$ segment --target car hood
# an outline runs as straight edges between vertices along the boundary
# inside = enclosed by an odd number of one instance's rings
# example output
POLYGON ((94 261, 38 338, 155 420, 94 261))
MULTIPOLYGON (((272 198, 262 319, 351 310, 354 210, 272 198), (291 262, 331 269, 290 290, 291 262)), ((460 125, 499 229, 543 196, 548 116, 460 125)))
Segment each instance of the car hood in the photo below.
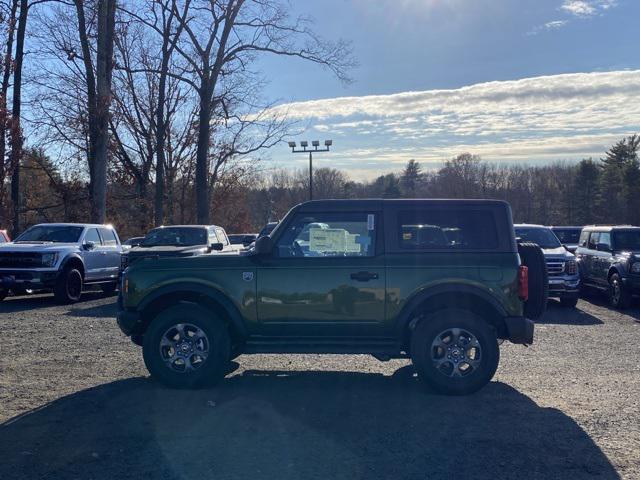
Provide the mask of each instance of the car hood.
POLYGON ((543 249, 543 251, 545 258, 550 257, 556 258, 560 257, 567 258, 572 258, 575 256, 569 252, 562 246, 555 248, 549 248, 543 249))
POLYGON ((126 254, 131 258, 135 257, 158 256, 186 256, 207 253, 208 251, 207 247, 203 245, 199 245, 195 246, 166 246, 144 247, 135 247, 127 250, 126 254))
POLYGON ((41 253, 51 251, 58 251, 78 248, 77 243, 41 243, 37 242, 31 243, 17 243, 9 242, 11 243, 0 244, 0 253, 23 252, 36 252, 41 253))

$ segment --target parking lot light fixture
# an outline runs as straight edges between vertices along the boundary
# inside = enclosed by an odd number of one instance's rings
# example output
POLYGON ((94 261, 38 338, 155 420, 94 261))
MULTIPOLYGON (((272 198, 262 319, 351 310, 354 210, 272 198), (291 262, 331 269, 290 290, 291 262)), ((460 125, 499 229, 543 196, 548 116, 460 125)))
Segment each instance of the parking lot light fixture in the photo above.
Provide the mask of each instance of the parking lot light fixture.
POLYGON ((321 149, 319 140, 314 140, 311 142, 313 149, 307 149, 308 145, 309 145, 308 141, 301 141, 300 144, 301 149, 296 149, 296 141, 289 141, 288 145, 291 149, 292 153, 309 153, 309 200, 313 200, 313 175, 312 152, 329 152, 332 145, 332 140, 325 140, 324 143, 325 147, 321 149))

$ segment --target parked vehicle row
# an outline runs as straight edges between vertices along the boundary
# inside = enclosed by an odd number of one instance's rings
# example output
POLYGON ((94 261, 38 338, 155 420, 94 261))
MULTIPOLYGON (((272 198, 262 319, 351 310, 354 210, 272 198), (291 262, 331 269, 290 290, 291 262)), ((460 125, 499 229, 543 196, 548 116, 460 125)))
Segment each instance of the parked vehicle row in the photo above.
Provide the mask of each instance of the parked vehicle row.
POLYGON ((51 291, 59 303, 71 303, 79 300, 85 286, 98 285, 107 295, 115 292, 121 272, 130 263, 145 259, 151 260, 163 257, 185 257, 213 253, 236 253, 246 245, 232 244, 223 228, 215 225, 205 226, 190 225, 158 227, 152 230, 144 237, 134 237, 123 243, 111 225, 61 223, 57 224, 41 224, 32 226, 11 242, 5 231, 0 231, 0 301, 11 292, 16 296, 37 291, 51 291))

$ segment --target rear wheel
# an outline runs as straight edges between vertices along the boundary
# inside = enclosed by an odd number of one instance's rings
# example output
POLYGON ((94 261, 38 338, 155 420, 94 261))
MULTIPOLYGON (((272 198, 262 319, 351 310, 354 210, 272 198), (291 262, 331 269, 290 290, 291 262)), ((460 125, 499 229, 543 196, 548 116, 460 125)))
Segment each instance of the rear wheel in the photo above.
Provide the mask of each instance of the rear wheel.
POLYGON ((67 304, 79 301, 82 293, 83 285, 83 279, 79 270, 72 267, 64 270, 62 274, 59 277, 54 288, 54 297, 58 303, 67 304))
POLYGON ((6 290, 0 290, 0 301, 4 300, 7 296, 8 295, 8 291, 6 290))
POLYGON ((193 304, 178 304, 163 311, 152 321, 143 338, 143 355, 146 366, 153 378, 172 388, 195 388, 212 385, 222 379, 227 371, 230 356, 231 344, 228 330, 224 322, 211 312, 193 304))
POLYGON ((611 274, 609 281, 609 300, 611 305, 615 308, 620 309, 624 309, 629 307, 631 303, 631 295, 627 288, 624 285, 618 273, 611 274))
POLYGON ((444 309, 426 317, 416 326, 411 338, 411 358, 420 377, 437 392, 452 395, 462 395, 475 392, 488 383, 495 373, 499 362, 499 349, 495 332, 483 319, 471 312, 459 309, 444 309))

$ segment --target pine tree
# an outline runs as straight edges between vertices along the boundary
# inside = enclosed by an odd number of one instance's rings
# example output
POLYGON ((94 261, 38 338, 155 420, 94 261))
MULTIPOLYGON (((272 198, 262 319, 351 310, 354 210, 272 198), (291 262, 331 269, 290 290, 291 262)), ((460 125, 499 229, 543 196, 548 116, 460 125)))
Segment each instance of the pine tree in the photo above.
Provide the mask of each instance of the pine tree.
POLYGON ((407 164, 400 178, 400 184, 403 196, 409 198, 415 198, 418 190, 422 182, 423 176, 419 162, 418 162, 411 158, 407 164))

